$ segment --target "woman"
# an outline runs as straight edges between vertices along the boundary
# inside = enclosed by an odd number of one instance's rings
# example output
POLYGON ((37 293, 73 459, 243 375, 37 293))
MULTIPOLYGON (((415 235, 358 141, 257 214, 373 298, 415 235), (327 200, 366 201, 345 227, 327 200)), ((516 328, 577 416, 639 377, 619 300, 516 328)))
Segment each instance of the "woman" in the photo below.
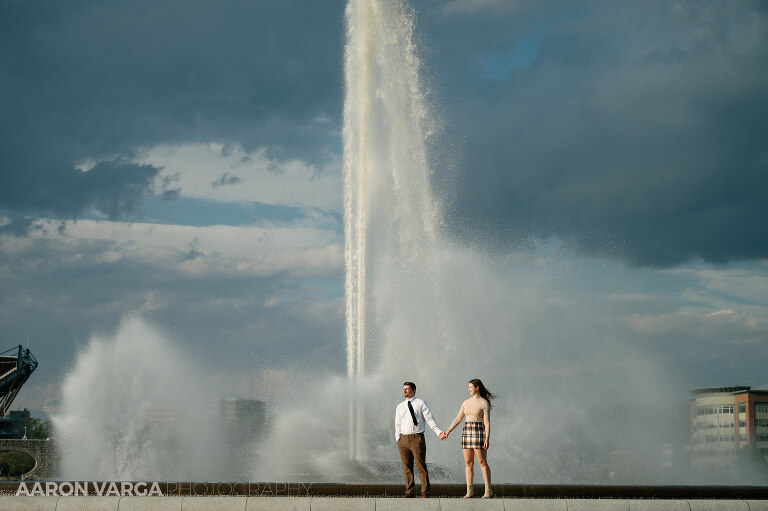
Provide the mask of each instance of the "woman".
POLYGON ((489 498, 493 496, 491 485, 491 474, 486 458, 490 435, 490 411, 492 406, 490 401, 496 396, 486 389, 481 380, 477 379, 469 380, 468 389, 471 397, 464 401, 456 418, 446 432, 445 438, 447 438, 451 431, 466 417, 462 432, 461 441, 465 465, 467 488, 467 493, 464 498, 472 498, 473 492, 474 458, 476 454, 485 483, 485 493, 482 498, 489 498))

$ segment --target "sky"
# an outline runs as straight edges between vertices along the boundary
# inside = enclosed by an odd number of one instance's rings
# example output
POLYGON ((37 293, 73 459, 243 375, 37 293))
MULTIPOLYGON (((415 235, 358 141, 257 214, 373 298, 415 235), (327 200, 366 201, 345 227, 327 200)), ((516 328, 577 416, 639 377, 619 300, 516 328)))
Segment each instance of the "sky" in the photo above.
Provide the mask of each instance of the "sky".
MULTIPOLYGON (((228 396, 258 398, 279 371, 313 368, 345 373, 342 163, 344 1, 101 1, 0 0, 0 328, 1 348, 28 345, 41 364, 15 403, 37 410, 56 410, 63 379, 90 337, 114 331, 125 317, 139 316, 156 326, 204 367, 202 378, 228 396)), ((414 0, 416 33, 429 102, 442 128, 435 145, 433 186, 443 205, 444 227, 451 238, 484 252, 501 274, 523 253, 550 260, 567 256, 581 277, 567 283, 569 298, 591 300, 598 294, 610 304, 611 322, 633 342, 644 346, 679 385, 669 393, 684 401, 689 388, 717 385, 767 386, 768 347, 768 5, 760 1, 604 2, 600 1, 414 0)))

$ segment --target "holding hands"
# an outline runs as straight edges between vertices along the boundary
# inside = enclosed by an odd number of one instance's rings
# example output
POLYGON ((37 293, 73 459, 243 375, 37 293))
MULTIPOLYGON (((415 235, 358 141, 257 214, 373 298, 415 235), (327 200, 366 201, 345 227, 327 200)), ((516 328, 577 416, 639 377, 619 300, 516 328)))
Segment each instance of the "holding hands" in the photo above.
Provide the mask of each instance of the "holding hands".
POLYGON ((448 433, 444 432, 443 432, 439 435, 439 439, 442 440, 444 440, 448 438, 448 433))

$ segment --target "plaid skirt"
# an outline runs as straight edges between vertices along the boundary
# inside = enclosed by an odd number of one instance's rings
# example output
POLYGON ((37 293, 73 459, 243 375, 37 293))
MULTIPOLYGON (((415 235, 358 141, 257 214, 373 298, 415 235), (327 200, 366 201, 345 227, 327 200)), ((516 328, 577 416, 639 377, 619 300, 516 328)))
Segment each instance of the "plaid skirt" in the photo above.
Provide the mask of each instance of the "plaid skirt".
POLYGON ((462 430, 461 439, 461 445, 462 449, 482 449, 486 438, 484 425, 483 422, 465 422, 462 430))

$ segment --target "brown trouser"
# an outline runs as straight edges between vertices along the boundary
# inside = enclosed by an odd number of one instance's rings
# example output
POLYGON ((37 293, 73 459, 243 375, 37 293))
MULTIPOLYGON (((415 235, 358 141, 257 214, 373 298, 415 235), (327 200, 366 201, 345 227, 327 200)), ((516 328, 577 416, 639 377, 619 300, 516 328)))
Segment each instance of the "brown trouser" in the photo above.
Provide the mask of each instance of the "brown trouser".
POLYGON ((402 435, 397 443, 403 467, 406 490, 406 494, 411 494, 415 487, 414 478, 414 460, 418 469, 421 486, 421 491, 422 495, 429 495, 430 491, 430 485, 428 472, 426 462, 426 446, 423 432, 418 434, 402 435))

